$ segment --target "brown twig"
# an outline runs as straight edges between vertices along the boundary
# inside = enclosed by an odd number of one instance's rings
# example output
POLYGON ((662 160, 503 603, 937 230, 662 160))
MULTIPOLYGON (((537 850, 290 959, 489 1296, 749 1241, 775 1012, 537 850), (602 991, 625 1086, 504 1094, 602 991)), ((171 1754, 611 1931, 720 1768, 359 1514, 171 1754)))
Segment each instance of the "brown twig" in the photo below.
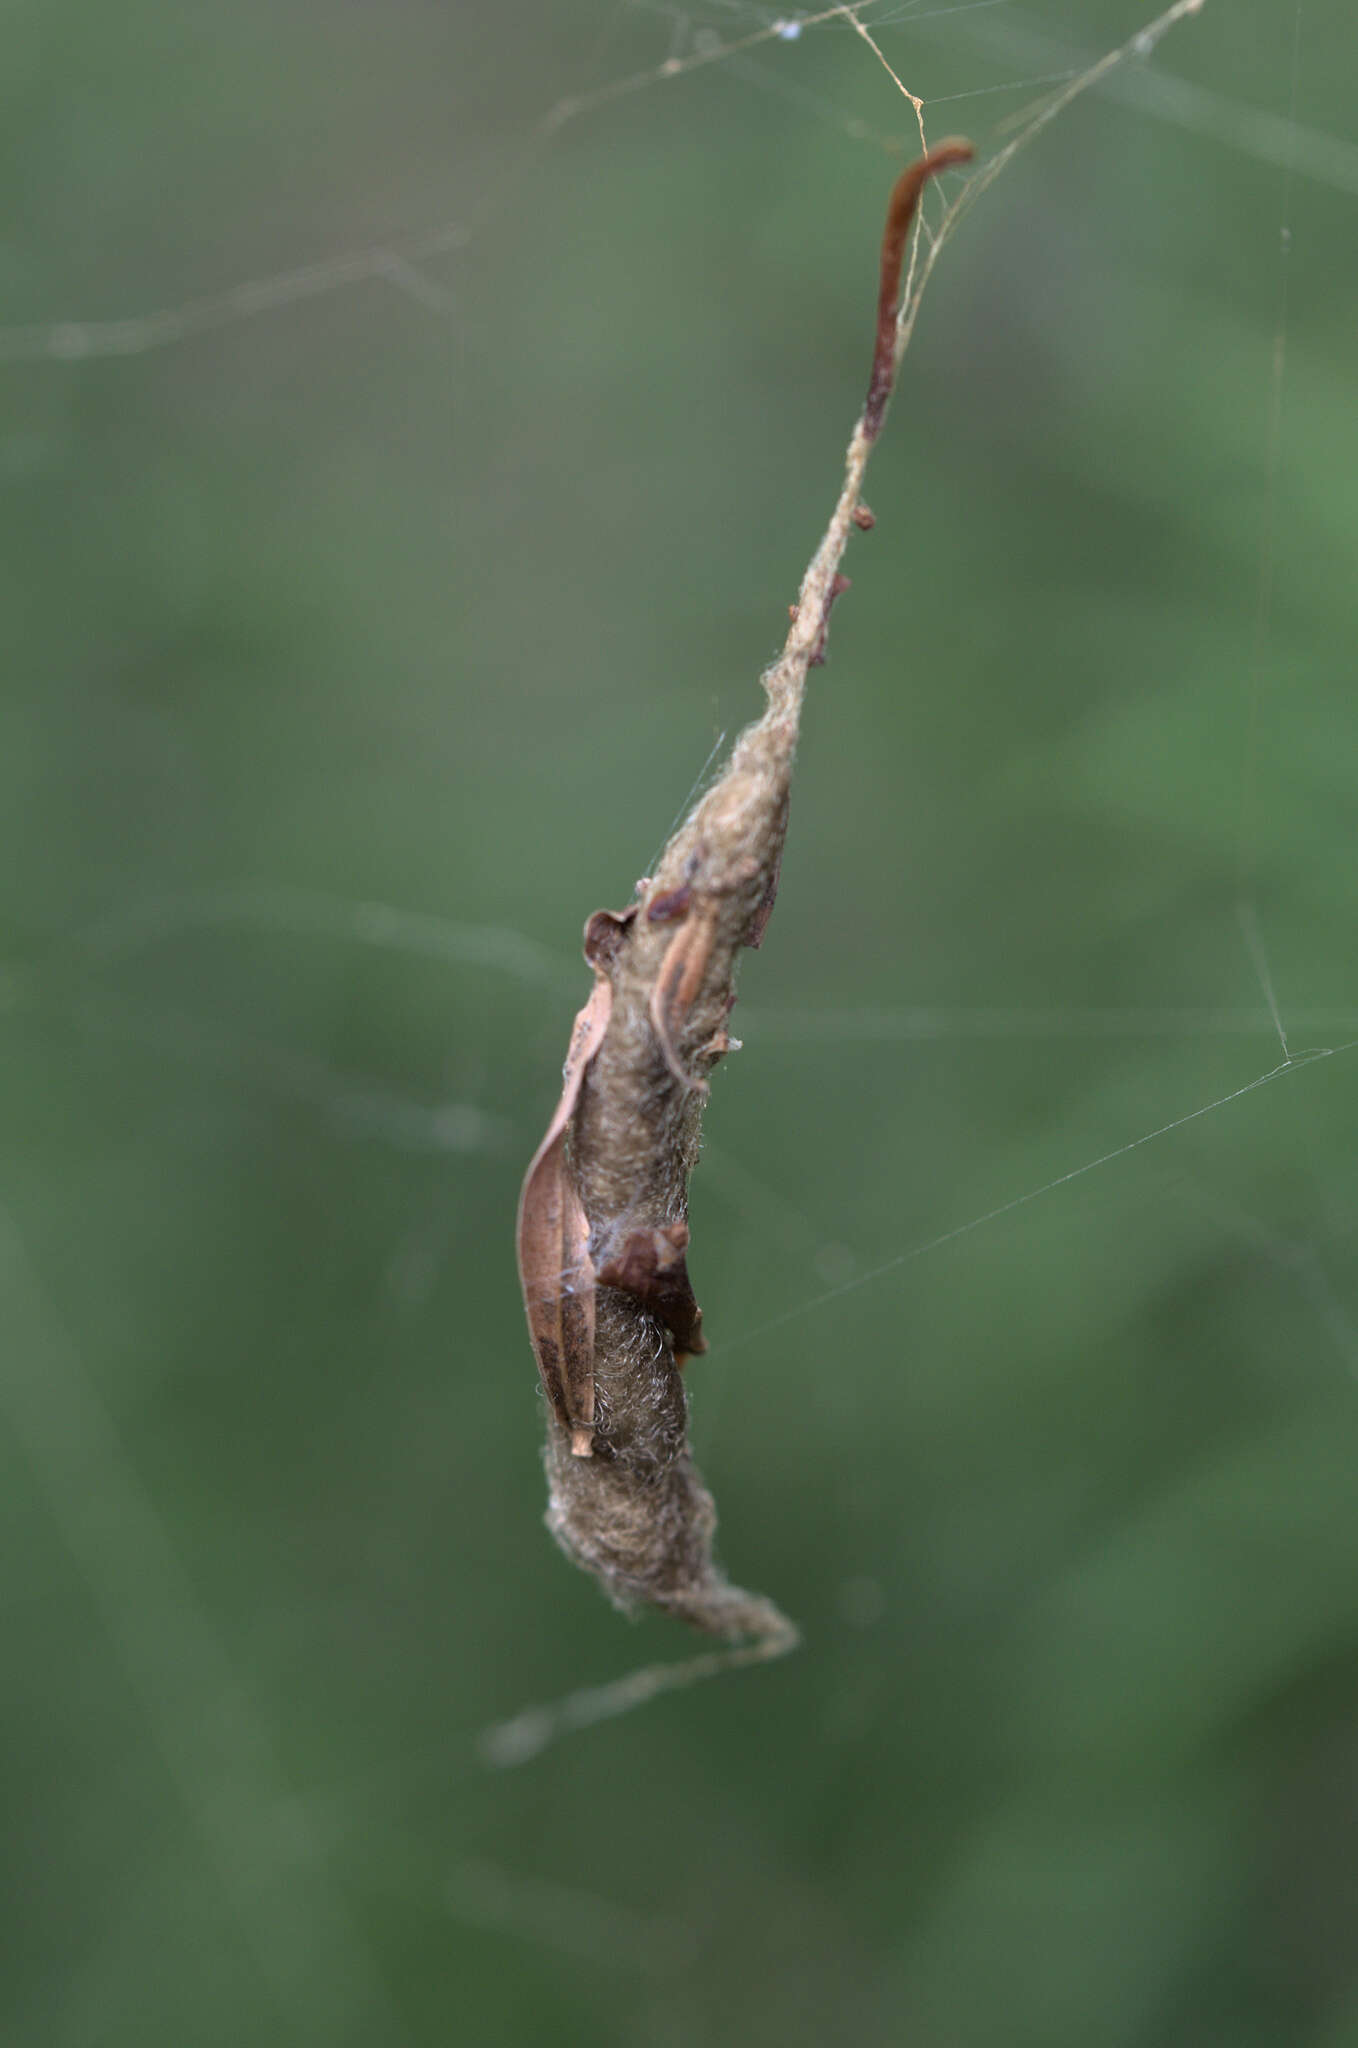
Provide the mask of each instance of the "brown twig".
POLYGON ((898 359, 896 344, 902 268, 907 240, 925 182, 940 172, 972 160, 974 152, 970 143, 953 137, 938 145, 907 168, 899 177, 890 199, 881 250, 880 278, 875 349, 862 424, 870 441, 879 435, 895 378, 898 359))

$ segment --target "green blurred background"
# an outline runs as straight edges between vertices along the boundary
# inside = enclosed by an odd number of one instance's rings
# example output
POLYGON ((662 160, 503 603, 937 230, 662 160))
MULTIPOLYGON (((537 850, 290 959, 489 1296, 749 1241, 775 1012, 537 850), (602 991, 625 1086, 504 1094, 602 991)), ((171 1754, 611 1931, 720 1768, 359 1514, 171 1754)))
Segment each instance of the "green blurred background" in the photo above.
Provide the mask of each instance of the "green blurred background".
MULTIPOLYGON (((4 1336, 6 2040, 29 2045, 914 2042, 930 2047, 1358 2043, 1358 1052, 1353 551, 1357 509, 1354 23, 1338 0, 1212 0, 1132 75, 1080 102, 1015 162, 940 263, 868 493, 876 512, 812 696, 779 908, 736 1015, 746 1050, 717 1077, 694 1197, 694 1268, 714 1347, 692 1370, 694 1435, 733 1576, 775 1596, 805 1629, 804 1651, 575 1735, 514 1772, 482 1767, 477 1732, 524 1707, 691 1648, 676 1629, 616 1616, 541 1529, 540 1411, 510 1246, 517 1182, 556 1093, 588 911, 627 900, 718 737, 743 723, 832 496, 866 371, 881 207, 912 116, 844 23, 663 78, 657 68, 769 24, 756 6, 205 4, 24 0, 6 12, 1 809, 4 1336), (279 275, 263 292, 158 328, 141 316, 279 275), (1243 1093, 1282 1060, 1261 964, 1295 1052, 1341 1048, 1243 1093), (648 83, 543 127, 553 106, 638 71, 648 83), (298 267, 369 249, 345 282, 298 267)), ((946 131, 996 147, 1043 77, 1120 41, 1148 18, 1129 0, 875 11, 883 50, 946 131)))

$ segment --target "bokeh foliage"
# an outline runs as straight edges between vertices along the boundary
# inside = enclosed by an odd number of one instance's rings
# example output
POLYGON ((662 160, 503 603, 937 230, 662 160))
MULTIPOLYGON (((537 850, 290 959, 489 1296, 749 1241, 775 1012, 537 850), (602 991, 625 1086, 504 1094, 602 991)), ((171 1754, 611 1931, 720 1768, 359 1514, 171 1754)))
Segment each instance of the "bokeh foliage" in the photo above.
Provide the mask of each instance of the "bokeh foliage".
MULTIPOLYGON (((805 1627, 803 1654, 582 1734, 516 1774, 481 1770, 475 1731, 519 1707, 689 1647, 664 1625, 619 1620, 542 1534, 538 1397, 511 1266, 516 1182, 554 1097, 588 911, 625 900, 719 734, 740 725, 829 502, 866 369, 879 212, 910 111, 847 27, 777 44, 617 99, 531 144, 553 102, 666 57, 669 22, 600 4, 173 7, 25 0, 7 16, 5 321, 133 314, 457 218, 470 235, 411 284, 371 279, 146 353, 1 365, 6 677, 0 704, 6 1169, 0 1224, 5 1310, 7 2040, 48 2044, 881 2042, 1337 2048, 1358 2038, 1357 1052, 1303 1065, 1198 1117, 1281 1060, 1246 935, 1257 928, 1294 1053, 1358 1037, 1352 886, 1358 730, 1353 694, 1355 199, 1339 174, 1290 178, 1264 145, 1291 107, 1292 0, 1213 0, 1154 59, 1196 94, 1091 95, 1015 163, 941 263, 870 485, 875 511, 811 706, 779 908, 736 1017, 746 1050, 718 1076, 695 1194, 693 1264, 714 1347, 692 1370, 696 1437, 734 1576, 771 1592, 805 1627), (832 1300, 816 1297, 1000 1208, 1005 1211, 832 1300), (1286 322, 1276 474, 1266 459, 1284 281, 1286 322)), ((883 30, 890 58, 926 97, 983 91, 1041 69, 961 13, 883 30)), ((1296 120, 1355 150, 1347 11, 1303 0, 1296 120)), ((991 26, 1099 51, 1139 25, 1129 0, 1051 0, 991 26)), ((1023 90, 931 110, 989 147, 1023 90)), ((757 27, 759 10, 705 8, 696 26, 757 27)))

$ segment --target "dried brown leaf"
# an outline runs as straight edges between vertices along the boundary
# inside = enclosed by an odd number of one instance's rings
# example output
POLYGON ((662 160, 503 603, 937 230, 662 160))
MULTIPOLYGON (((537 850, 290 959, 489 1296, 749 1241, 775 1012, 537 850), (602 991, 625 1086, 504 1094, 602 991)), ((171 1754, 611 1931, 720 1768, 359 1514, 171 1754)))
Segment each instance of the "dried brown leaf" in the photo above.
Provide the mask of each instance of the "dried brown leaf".
POLYGON ((585 952, 597 975, 589 1000, 575 1018, 563 1074, 563 1092, 543 1140, 529 1165, 521 1191, 517 1222, 517 1256, 527 1318, 543 1386, 558 1422, 570 1433, 572 1455, 588 1456, 592 1445, 594 1401, 595 1275, 589 1251, 589 1225, 567 1162, 567 1135, 585 1074, 606 1034, 613 994, 604 965, 633 911, 619 915, 597 912, 586 927, 585 952))

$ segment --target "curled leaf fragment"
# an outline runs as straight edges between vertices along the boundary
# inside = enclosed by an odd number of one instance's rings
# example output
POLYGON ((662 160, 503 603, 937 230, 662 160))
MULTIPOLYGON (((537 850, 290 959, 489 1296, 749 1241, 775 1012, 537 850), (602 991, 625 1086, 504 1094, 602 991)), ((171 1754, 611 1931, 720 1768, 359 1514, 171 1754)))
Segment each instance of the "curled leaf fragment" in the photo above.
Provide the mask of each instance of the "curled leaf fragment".
POLYGON ((589 1456, 592 1450, 594 1405, 595 1273, 589 1250, 589 1224, 567 1162, 567 1134, 585 1074, 606 1034, 613 992, 604 967, 633 913, 596 912, 586 927, 585 952, 597 975, 588 1001, 575 1018, 564 1068, 562 1094, 546 1133, 530 1163, 521 1192, 517 1222, 517 1258, 528 1323, 543 1385, 557 1421, 570 1433, 572 1455, 589 1456))
POLYGON ((619 1250, 598 1270, 598 1282, 629 1293, 667 1328, 674 1342, 676 1363, 682 1367, 689 1356, 704 1353, 708 1347, 702 1333, 702 1313, 693 1294, 685 1257, 690 1234, 686 1222, 632 1231, 619 1250))

